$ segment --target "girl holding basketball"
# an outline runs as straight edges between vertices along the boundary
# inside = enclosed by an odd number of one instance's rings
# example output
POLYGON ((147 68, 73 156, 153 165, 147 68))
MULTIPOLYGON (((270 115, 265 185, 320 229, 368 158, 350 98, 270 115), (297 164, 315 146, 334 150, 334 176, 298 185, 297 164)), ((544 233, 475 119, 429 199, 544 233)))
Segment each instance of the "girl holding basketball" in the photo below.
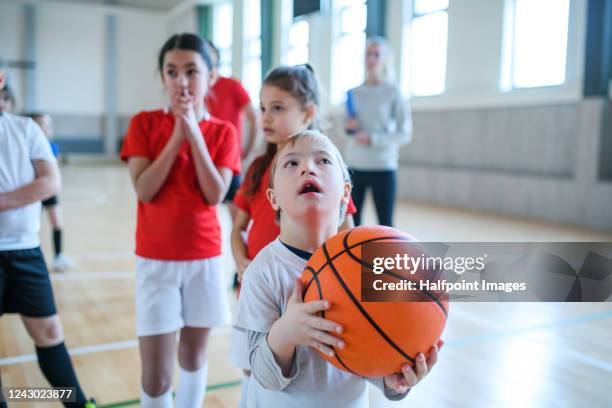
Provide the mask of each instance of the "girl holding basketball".
MULTIPOLYGON (((294 66, 281 66, 271 71, 264 80, 260 96, 261 112, 261 127, 267 142, 266 153, 255 159, 248 170, 244 181, 235 196, 234 203, 238 209, 231 235, 233 253, 240 281, 247 266, 261 249, 276 239, 280 232, 275 213, 266 196, 268 186, 271 163, 279 145, 283 143, 292 135, 300 131, 314 127, 316 120, 319 101, 319 91, 316 77, 311 67, 307 64, 294 66), (250 224, 247 240, 242 236, 250 224)), ((247 340, 243 333, 233 331, 231 339, 231 349, 230 356, 233 363, 245 371, 242 387, 241 407, 245 402, 244 394, 248 388, 249 374, 249 361, 247 340)), ((353 227, 352 215, 356 210, 351 201, 343 228, 353 227)))
POLYGON ((138 199, 138 212, 136 238, 136 313, 142 369, 141 403, 143 407, 173 407, 171 387, 174 369, 176 334, 180 331, 178 354, 180 376, 175 401, 177 407, 201 407, 206 387, 207 370, 206 347, 210 328, 230 322, 221 257, 221 233, 216 208, 226 194, 232 175, 239 172, 239 148, 233 126, 210 117, 203 103, 211 77, 212 64, 204 42, 195 34, 184 33, 172 36, 162 47, 158 60, 163 85, 170 102, 168 109, 138 113, 131 121, 120 157, 127 162, 138 199))
MULTIPOLYGON (((303 303, 302 298, 303 286, 299 278, 311 254, 330 237, 336 234, 349 201, 351 186, 347 169, 337 149, 328 138, 315 131, 304 131, 292 137, 279 149, 271 167, 270 184, 267 196, 280 221, 280 236, 262 250, 248 267, 243 280, 236 325, 247 333, 251 368, 255 381, 250 381, 248 403, 254 406, 277 407, 293 406, 308 407, 334 406, 349 407, 368 407, 366 382, 363 378, 340 370, 324 361, 313 348, 327 354, 333 354, 333 348, 343 348, 345 344, 339 337, 344 329, 339 324, 317 316, 329 308, 328 299, 303 303)), ((429 372, 436 363, 438 348, 434 346, 426 359, 423 354, 417 355, 415 370, 406 363, 401 372, 382 378, 372 378, 367 380, 380 388, 388 399, 399 400, 429 372)))

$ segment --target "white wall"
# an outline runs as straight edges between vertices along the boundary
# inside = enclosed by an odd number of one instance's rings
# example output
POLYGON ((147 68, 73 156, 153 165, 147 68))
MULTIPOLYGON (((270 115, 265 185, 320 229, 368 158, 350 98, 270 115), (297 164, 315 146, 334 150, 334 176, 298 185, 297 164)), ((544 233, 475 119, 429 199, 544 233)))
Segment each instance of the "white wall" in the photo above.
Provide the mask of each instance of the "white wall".
POLYGON ((105 67, 104 56, 104 15, 80 10, 67 12, 67 8, 58 8, 51 6, 37 6, 36 11, 36 69, 35 73, 37 86, 38 107, 42 110, 59 114, 86 114, 93 115, 100 114, 104 109, 104 71, 105 67))
MULTIPOLYGON (((121 116, 129 116, 141 110, 159 108, 163 103, 163 93, 157 69, 157 53, 170 32, 192 30, 195 23, 195 14, 192 7, 171 19, 164 13, 95 5, 63 4, 55 2, 32 2, 35 10, 36 49, 35 64, 37 108, 55 115, 61 115, 101 117, 105 114, 106 27, 105 20, 109 14, 117 16, 117 102, 117 113, 121 116)), ((24 14, 25 0, 0 4, 0 59, 17 60, 24 58, 24 14)), ((3 68, 8 72, 11 85, 16 92, 18 101, 18 110, 24 109, 25 93, 24 70, 3 68)))
POLYGON ((139 110, 147 110, 159 108, 163 102, 163 92, 157 62, 159 50, 167 38, 167 34, 165 30, 165 19, 161 16, 135 16, 127 15, 118 17, 117 33, 118 41, 118 78, 117 107, 119 115, 130 115, 139 110))
POLYGON ((18 59, 22 57, 21 52, 21 48, 15 38, 22 36, 22 9, 18 4, 4 3, 0 3, 0 57, 3 59, 18 59))
POLYGON ((490 0, 484 2, 480 0, 461 0, 449 2, 449 20, 447 62, 447 94, 455 95, 477 94, 487 90, 494 90, 499 86, 501 49, 502 39, 503 0, 490 0))
POLYGON ((197 32, 197 15, 196 11, 195 6, 183 10, 176 15, 172 15, 168 17, 167 22, 167 33, 170 35, 177 33, 188 32, 197 32))
MULTIPOLYGON (((23 9, 19 6, 14 4, 0 3, 0 59, 7 61, 13 61, 25 59, 24 58, 20 41, 23 37, 23 9)), ((23 99, 22 94, 23 87, 22 80, 22 70, 11 68, 5 66, 1 68, 7 73, 10 86, 16 92, 18 107, 22 106, 23 99)))

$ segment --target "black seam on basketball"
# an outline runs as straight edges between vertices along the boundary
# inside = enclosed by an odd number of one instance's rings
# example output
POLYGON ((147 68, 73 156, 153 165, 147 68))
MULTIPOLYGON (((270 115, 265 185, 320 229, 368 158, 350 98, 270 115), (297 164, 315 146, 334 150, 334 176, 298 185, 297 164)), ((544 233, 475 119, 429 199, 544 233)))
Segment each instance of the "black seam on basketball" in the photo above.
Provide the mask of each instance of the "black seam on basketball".
MULTIPOLYGON (((373 270, 373 265, 371 265, 362 260, 350 251, 353 247, 348 245, 348 236, 354 231, 350 231, 350 232, 346 234, 343 240, 344 251, 340 253, 345 252, 354 260, 371 271, 373 270)), ((426 290, 419 289, 418 291, 424 294, 435 302, 439 307, 442 311, 446 319, 447 316, 447 311, 436 295, 426 290)), ((384 269, 383 274, 388 275, 394 277, 399 280, 405 279, 406 278, 384 269)), ((404 242, 409 242, 404 239, 396 239, 399 241, 404 242)), ((394 238, 399 238, 397 237, 391 237, 394 238)))
POLYGON ((348 371, 353 374, 358 375, 357 373, 356 373, 348 367, 340 357, 337 351, 332 347, 335 357, 340 364, 348 371))
MULTIPOLYGON (((418 291, 425 295, 436 303, 442 311, 446 319, 447 317, 447 310, 436 295, 427 290, 422 289, 418 289, 418 291)), ((381 274, 390 276, 400 281, 403 280, 408 280, 416 283, 416 281, 413 281, 402 276, 386 270, 381 274)), ((371 270, 373 269, 370 267, 368 268, 371 270)))
MULTIPOLYGON (((313 276, 308 285, 314 280, 316 282, 319 295, 319 299, 323 299, 322 289, 318 277, 317 278, 318 273, 315 273, 314 269, 310 265, 304 269, 309 271, 313 276)), ((332 347, 335 357, 340 364, 348 371, 353 374, 358 375, 354 371, 349 368, 340 357, 338 353, 334 347, 332 347)), ((322 318, 325 318, 325 312, 321 310, 320 314, 322 318)), ((308 286, 304 289, 304 294, 307 292, 308 286)))
MULTIPOLYGON (((315 272, 313 268, 309 266, 309 267, 305 268, 308 270, 313 274, 313 278, 317 285, 317 287, 319 294, 319 299, 323 299, 322 289, 318 278, 315 274, 315 272)), ((348 371, 353 374, 357 375, 354 371, 349 368, 340 357, 338 353, 334 347, 330 347, 333 349, 335 357, 340 364, 348 371)), ((321 311, 320 314, 322 318, 325 318, 325 311, 321 311)), ((306 293, 306 290, 303 292, 306 293)))
MULTIPOLYGON (((381 240, 387 240, 395 237, 379 237, 375 238, 356 243, 349 247, 351 249, 365 243, 373 242, 381 240)), ((312 272, 312 276, 305 286, 305 292, 313 281, 315 275, 317 275, 328 265, 329 261, 326 261, 316 272, 312 272)), ((333 258, 327 258, 331 261, 333 261, 347 252, 346 249, 331 257, 333 258)), ((348 236, 352 231, 346 234, 348 236)))
MULTIPOLYGON (((317 275, 314 274, 314 269, 310 268, 312 269, 311 273, 313 273, 313 277, 317 285, 317 290, 319 295, 319 299, 322 300, 323 300, 323 296, 322 289, 320 282, 317 275)), ((325 318, 325 311, 323 310, 319 312, 320 316, 320 317, 325 318)))
MULTIPOLYGON (((311 267, 306 268, 305 270, 310 270, 312 276, 307 283, 304 289, 304 293, 306 293, 311 284, 313 280, 318 279, 317 276, 328 264, 344 254, 345 252, 349 254, 349 256, 355 260, 359 263, 365 266, 370 266, 367 264, 362 263, 360 259, 353 254, 350 250, 351 249, 366 243, 374 242, 382 240, 387 240, 397 238, 397 236, 383 237, 374 238, 362 241, 354 244, 348 247, 348 236, 354 231, 349 231, 345 236, 343 243, 345 249, 332 257, 332 258, 327 257, 328 261, 327 261, 316 271, 311 267)), ((447 315, 446 311, 440 303, 439 305, 442 309, 445 316, 447 315)), ((434 301, 438 301, 437 300, 434 295, 434 301)), ((302 297, 305 295, 303 293, 302 297)), ((317 282, 319 285, 321 284, 317 282)))
MULTIPOLYGON (((307 266, 304 271, 308 271, 311 273, 312 277, 308 283, 305 287, 302 294, 302 301, 304 301, 305 294, 306 294, 309 287, 313 280, 316 282, 317 286, 317 290, 319 295, 319 300, 323 300, 322 288, 319 280, 318 279, 317 275, 313 268, 311 266, 307 266)), ((317 313, 320 315, 320 317, 325 318, 325 313, 326 312, 322 311, 317 313)))
MULTIPOLYGON (((344 236, 343 243, 344 250, 335 255, 332 258, 326 257, 327 261, 315 272, 313 268, 309 267, 312 276, 305 286, 304 293, 306 293, 313 280, 316 280, 319 287, 320 288, 320 283, 317 276, 328 264, 345 253, 346 253, 355 261, 371 270, 373 269, 373 266, 366 263, 360 259, 349 250, 353 248, 366 243, 397 238, 396 236, 375 238, 367 240, 348 246, 348 236, 354 231, 350 231, 344 236)), ((433 300, 441 310, 446 319, 448 316, 447 310, 436 295, 426 290, 419 289, 418 291, 424 294, 429 298, 433 300)), ((382 273, 391 276, 399 280, 405 279, 406 278, 386 270, 382 273)), ((320 298, 322 299, 322 293, 319 289, 320 298)), ((404 239, 400 241, 407 242, 404 239)))
POLYGON ((370 324, 383 338, 387 343, 397 351, 400 355, 414 364, 415 363, 415 359, 409 355, 393 342, 384 331, 380 328, 355 297, 341 277, 329 257, 329 254, 327 250, 327 246, 324 242, 322 248, 325 256, 328 261, 329 266, 336 278, 338 282, 342 287, 353 303, 370 324))
POLYGON ((305 294, 308 290, 311 284, 314 279, 316 273, 312 267, 311 266, 307 266, 304 270, 305 271, 310 271, 312 276, 311 277, 305 286, 302 295, 302 301, 304 300, 304 296, 305 294))

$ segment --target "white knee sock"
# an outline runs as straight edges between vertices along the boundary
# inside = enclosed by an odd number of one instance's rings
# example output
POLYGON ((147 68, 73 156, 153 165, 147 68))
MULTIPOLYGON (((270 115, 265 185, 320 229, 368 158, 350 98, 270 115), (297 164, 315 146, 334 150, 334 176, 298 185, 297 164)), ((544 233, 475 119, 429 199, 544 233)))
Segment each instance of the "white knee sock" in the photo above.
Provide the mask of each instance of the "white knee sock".
POLYGON ((149 396, 141 387, 140 402, 142 408, 173 408, 172 394, 172 390, 170 389, 162 395, 155 397, 149 396))
POLYGON ((200 408, 203 402, 206 390, 208 369, 208 360, 201 368, 196 371, 191 372, 179 367, 179 381, 176 393, 175 404, 177 408, 200 408))
POLYGON ((251 380, 251 376, 243 375, 241 382, 241 395, 239 404, 239 408, 246 408, 247 398, 248 394, 248 390, 249 384, 251 380))

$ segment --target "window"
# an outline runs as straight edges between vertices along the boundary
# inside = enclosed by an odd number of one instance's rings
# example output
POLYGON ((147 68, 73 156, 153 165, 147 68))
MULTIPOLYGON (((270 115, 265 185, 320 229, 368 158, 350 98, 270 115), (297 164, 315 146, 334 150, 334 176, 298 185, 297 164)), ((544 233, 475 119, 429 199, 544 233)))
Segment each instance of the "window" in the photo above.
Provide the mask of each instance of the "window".
POLYGON ((414 0, 414 7, 410 35, 410 43, 411 55, 405 56, 409 61, 404 60, 403 66, 409 66, 409 76, 403 80, 402 87, 405 93, 415 96, 428 96, 441 94, 445 91, 447 49, 448 15, 447 11, 449 0, 414 0))
POLYGON ((232 28, 233 24, 232 15, 232 7, 231 3, 224 3, 215 6, 213 12, 214 20, 212 38, 213 42, 218 49, 220 54, 219 69, 220 76, 231 76, 232 72, 231 61, 232 63, 232 28))
POLYGON ((244 49, 243 82, 242 82, 252 99, 258 99, 260 89, 262 80, 262 67, 261 56, 262 52, 261 41, 261 13, 260 0, 246 0, 245 4, 244 49))
POLYGON ((501 89, 507 91, 517 88, 524 88, 562 85, 565 81, 569 10, 570 0, 506 0, 501 89))
POLYGON ((344 102, 346 91, 364 82, 364 56, 366 35, 365 32, 367 21, 367 8, 364 0, 337 0, 336 3, 340 18, 340 37, 336 45, 334 59, 334 64, 332 72, 333 79, 331 85, 331 99, 332 103, 339 103, 344 102))
POLYGON ((294 65, 307 63, 309 60, 309 22, 305 19, 301 19, 296 21, 290 26, 289 31, 288 49, 285 59, 285 63, 289 65, 294 65))

